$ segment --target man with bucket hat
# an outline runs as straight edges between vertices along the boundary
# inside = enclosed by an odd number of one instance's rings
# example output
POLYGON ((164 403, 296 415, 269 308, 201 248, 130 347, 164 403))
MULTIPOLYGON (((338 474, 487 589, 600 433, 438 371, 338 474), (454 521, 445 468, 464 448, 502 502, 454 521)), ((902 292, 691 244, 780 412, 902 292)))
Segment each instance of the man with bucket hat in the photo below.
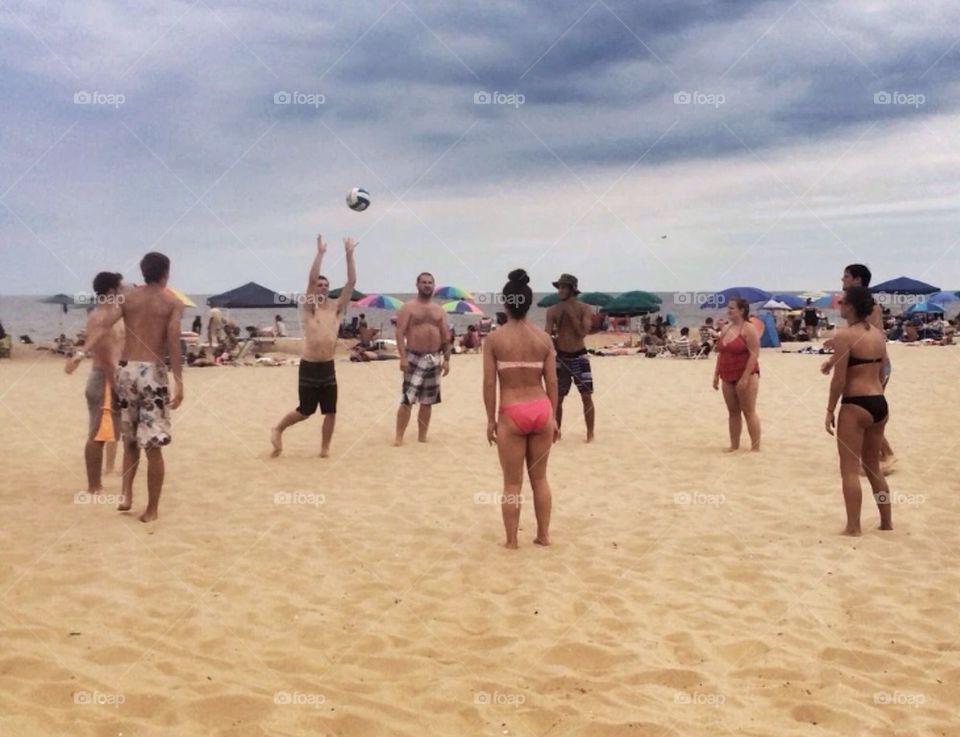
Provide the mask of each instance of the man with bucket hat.
POLYGON ((562 402, 574 383, 581 394, 588 442, 594 439, 594 425, 593 382, 590 364, 584 340, 591 328, 592 314, 590 307, 576 299, 579 293, 577 277, 564 273, 552 284, 558 290, 559 302, 547 310, 545 331, 553 336, 557 354, 558 402, 556 417, 558 429, 562 421, 562 402))

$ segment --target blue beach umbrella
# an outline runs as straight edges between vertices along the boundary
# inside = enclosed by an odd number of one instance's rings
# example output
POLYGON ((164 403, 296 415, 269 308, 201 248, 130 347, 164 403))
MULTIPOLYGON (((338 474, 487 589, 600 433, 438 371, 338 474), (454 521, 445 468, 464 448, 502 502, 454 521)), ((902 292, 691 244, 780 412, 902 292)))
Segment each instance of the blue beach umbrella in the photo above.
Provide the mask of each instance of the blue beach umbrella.
POLYGON ((709 295, 705 301, 701 306, 701 309, 719 309, 725 307, 732 298, 737 297, 744 299, 750 304, 764 302, 770 300, 772 295, 770 293, 758 288, 746 286, 731 287, 709 295))
POLYGON ((941 314, 945 311, 943 305, 935 304, 925 300, 914 304, 907 308, 903 313, 905 315, 924 314, 935 313, 941 314))
POLYGON ((805 298, 798 295, 788 294, 774 294, 772 299, 785 304, 792 309, 796 309, 805 306, 806 302, 805 298))
POLYGON ((960 301, 960 297, 957 292, 945 291, 940 291, 935 293, 934 293, 927 296, 927 301, 934 304, 942 305, 951 302, 960 301))

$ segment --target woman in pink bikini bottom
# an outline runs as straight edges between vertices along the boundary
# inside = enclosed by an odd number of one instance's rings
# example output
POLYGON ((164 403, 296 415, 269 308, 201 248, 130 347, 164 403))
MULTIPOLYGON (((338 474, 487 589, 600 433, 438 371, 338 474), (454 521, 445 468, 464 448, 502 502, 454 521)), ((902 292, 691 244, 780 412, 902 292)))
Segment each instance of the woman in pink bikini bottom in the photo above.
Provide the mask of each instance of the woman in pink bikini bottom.
POLYGON ((490 444, 496 443, 504 478, 501 506, 506 534, 506 548, 517 548, 524 466, 531 484, 538 532, 533 543, 546 546, 550 544, 549 529, 551 506, 551 491, 546 476, 547 463, 552 444, 560 436, 555 419, 558 398, 555 356, 551 339, 546 333, 526 320, 526 315, 534 300, 527 273, 519 269, 510 273, 508 282, 503 289, 503 301, 509 320, 486 339, 484 345, 484 378, 483 391, 488 420, 487 437, 490 444), (496 413, 498 382, 500 393, 499 417, 496 413))

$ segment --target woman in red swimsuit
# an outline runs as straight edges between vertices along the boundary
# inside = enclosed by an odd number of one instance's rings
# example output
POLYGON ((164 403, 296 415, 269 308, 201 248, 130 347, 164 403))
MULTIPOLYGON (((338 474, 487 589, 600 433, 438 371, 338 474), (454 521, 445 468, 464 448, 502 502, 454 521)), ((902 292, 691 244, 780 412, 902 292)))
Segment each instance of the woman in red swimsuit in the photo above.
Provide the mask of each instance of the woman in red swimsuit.
POLYGON ((483 345, 484 363, 483 395, 488 418, 487 437, 489 443, 497 445, 504 480, 501 506, 506 535, 506 548, 517 548, 524 464, 532 487, 537 526, 536 544, 549 545, 549 527, 551 508, 551 491, 546 476, 547 463, 552 444, 559 436, 556 418, 558 399, 556 360, 551 337, 525 319, 534 301, 526 271, 519 269, 511 272, 502 296, 509 319, 488 337, 483 345), (496 416, 498 380, 500 389, 499 417, 496 416))
POLYGON ((743 299, 735 297, 728 302, 727 313, 729 324, 716 342, 717 360, 712 386, 716 391, 722 383, 723 396, 727 406, 729 415, 730 453, 739 449, 743 420, 746 420, 752 451, 760 451, 761 427, 756 405, 759 382, 759 335, 756 329, 749 321, 749 304, 743 299))

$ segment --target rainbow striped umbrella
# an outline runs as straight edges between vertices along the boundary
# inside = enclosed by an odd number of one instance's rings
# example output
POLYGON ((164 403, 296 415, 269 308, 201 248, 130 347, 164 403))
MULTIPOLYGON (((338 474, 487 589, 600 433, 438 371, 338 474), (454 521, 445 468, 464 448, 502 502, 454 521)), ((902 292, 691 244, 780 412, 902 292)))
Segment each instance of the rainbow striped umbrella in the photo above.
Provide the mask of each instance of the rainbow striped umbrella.
POLYGON ((453 300, 443 304, 442 309, 446 312, 452 314, 484 314, 482 310, 476 305, 471 302, 463 300, 453 300))
POLYGON ((433 296, 437 298, 451 300, 473 300, 474 296, 466 290, 455 286, 442 286, 436 289, 433 296))
POLYGON ((397 310, 403 305, 403 301, 388 295, 375 294, 368 295, 354 303, 359 306, 389 310, 397 310))

